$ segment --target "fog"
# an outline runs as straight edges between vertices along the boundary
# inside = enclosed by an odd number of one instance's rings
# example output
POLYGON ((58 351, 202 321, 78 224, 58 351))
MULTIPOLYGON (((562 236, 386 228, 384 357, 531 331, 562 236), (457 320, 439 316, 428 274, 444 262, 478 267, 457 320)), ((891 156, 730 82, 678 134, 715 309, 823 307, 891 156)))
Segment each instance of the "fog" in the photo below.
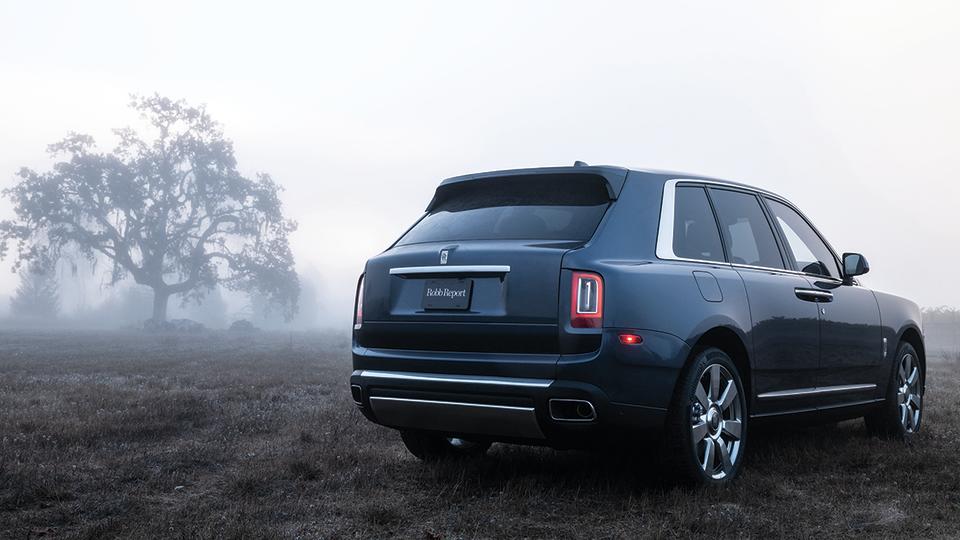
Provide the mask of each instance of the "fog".
MULTIPOLYGON (((130 93, 159 94, 205 104, 232 140, 244 173, 268 172, 286 188, 283 198, 288 215, 300 223, 291 241, 302 278, 312 280, 311 324, 348 327, 354 283, 366 259, 387 247, 422 211, 438 182, 445 177, 483 170, 586 162, 695 172, 745 182, 780 193, 799 205, 838 250, 863 252, 873 267, 864 284, 912 298, 923 306, 960 305, 960 289, 950 280, 958 268, 960 144, 959 8, 953 2, 633 3, 492 2, 474 3, 369 3, 82 2, 5 2, 0 9, 0 185, 8 188, 18 167, 49 168, 46 146, 73 130, 92 134, 105 150, 113 147, 112 129, 139 121, 126 105, 130 93)), ((0 310, 6 310, 18 276, 0 271, 0 310)), ((108 297, 92 276, 82 293, 104 296, 84 301, 94 305, 108 297)), ((0 220, 12 216, 7 200, 0 202, 0 220)))

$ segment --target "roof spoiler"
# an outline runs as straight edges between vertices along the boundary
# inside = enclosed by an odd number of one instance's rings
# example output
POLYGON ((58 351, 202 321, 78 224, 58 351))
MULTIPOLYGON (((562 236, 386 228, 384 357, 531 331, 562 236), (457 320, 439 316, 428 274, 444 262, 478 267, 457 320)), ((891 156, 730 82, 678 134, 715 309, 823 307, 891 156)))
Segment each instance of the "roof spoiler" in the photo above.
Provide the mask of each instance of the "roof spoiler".
POLYGON ((609 200, 616 200, 625 182, 628 171, 619 167, 597 166, 591 166, 579 161, 572 167, 557 167, 508 170, 479 173, 449 178, 441 182, 426 209, 427 213, 431 211, 442 201, 441 192, 450 186, 478 180, 515 177, 520 181, 542 175, 559 176, 588 176, 601 177, 604 181, 609 200))

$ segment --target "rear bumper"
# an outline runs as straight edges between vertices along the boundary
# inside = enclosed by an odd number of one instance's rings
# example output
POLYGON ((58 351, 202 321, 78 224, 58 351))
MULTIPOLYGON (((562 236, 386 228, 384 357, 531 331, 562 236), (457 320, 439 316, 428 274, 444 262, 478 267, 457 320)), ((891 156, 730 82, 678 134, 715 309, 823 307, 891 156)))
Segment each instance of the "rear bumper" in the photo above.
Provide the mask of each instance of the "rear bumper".
POLYGON ((355 402, 370 420, 392 428, 426 430, 456 436, 513 442, 567 446, 580 446, 602 432, 610 433, 615 426, 653 430, 662 426, 665 408, 633 406, 611 402, 603 391, 592 385, 571 381, 499 377, 472 376, 367 370, 355 370, 350 380, 355 402), (595 412, 591 419, 558 419, 551 414, 551 400, 572 400, 589 402, 595 412))
POLYGON ((553 356, 436 353, 354 347, 354 371, 350 379, 354 400, 369 420, 392 428, 426 430, 453 436, 564 447, 583 447, 611 436, 632 435, 657 431, 662 428, 674 384, 688 352, 685 342, 671 336, 645 332, 643 346, 622 350, 614 330, 604 336, 602 349, 590 354, 553 356), (594 412, 591 418, 571 418, 562 414, 556 400, 588 401, 594 412))

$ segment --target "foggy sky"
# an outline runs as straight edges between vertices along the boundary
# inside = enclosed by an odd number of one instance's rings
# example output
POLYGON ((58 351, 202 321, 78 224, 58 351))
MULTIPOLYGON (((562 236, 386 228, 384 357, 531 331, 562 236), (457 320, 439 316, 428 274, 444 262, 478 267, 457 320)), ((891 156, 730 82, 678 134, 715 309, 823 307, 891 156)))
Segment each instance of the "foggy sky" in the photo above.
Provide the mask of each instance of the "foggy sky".
MULTIPOLYGON (((166 2, 62 2, 5 2, 0 7, 0 186, 9 187, 19 166, 48 167, 45 147, 72 130, 91 133, 105 150, 114 147, 110 129, 137 123, 127 105, 129 93, 153 93, 204 104, 234 141, 241 171, 271 173, 284 187, 286 212, 301 224, 292 241, 299 268, 320 272, 330 323, 349 324, 353 289, 364 260, 388 246, 421 212, 443 177, 491 169, 572 164, 574 160, 702 173, 760 186, 788 197, 810 217, 838 251, 862 251, 872 264, 864 284, 910 297, 923 305, 960 304, 960 288, 951 282, 959 267, 960 90, 958 8, 951 2, 662 3, 471 2, 404 3, 166 2)), ((0 295, 11 294, 17 281, 2 262, 0 295)), ((0 218, 10 216, 9 204, 0 202, 0 218)))

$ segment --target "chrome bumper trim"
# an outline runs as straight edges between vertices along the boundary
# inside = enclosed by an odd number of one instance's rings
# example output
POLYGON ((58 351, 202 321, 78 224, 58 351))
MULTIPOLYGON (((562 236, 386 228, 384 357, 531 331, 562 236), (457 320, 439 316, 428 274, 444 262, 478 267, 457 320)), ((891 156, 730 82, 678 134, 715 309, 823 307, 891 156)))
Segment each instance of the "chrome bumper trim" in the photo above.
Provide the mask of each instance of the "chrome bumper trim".
POLYGON ((529 388, 547 388, 555 381, 546 379, 529 379, 491 376, 476 376, 426 373, 403 372, 368 370, 359 370, 352 373, 365 379, 369 378, 376 379, 411 381, 433 383, 449 383, 516 387, 529 388))
POLYGON ((390 427, 432 430, 456 434, 468 434, 535 439, 545 439, 544 435, 538 424, 534 407, 525 407, 390 397, 372 396, 369 399, 372 411, 379 422, 390 427))

